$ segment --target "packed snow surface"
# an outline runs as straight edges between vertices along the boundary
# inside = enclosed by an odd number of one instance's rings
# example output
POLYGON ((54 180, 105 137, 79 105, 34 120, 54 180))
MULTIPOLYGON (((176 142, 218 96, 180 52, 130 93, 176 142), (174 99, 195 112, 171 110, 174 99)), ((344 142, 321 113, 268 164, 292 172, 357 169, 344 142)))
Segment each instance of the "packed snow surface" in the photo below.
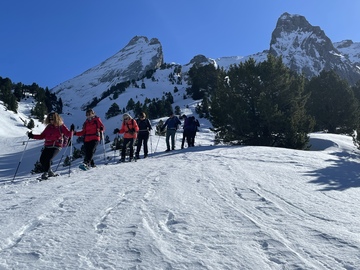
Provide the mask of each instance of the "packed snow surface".
MULTIPOLYGON (((196 147, 180 149, 181 130, 177 135, 177 150, 165 152, 165 138, 152 135, 149 142, 150 157, 130 163, 118 164, 119 153, 111 151, 109 145, 99 145, 96 154, 97 167, 87 171, 81 171, 78 167, 80 159, 74 161, 71 168, 60 165, 58 169, 60 176, 40 183, 30 172, 39 156, 42 142, 29 139, 23 134, 14 135, 15 131, 1 135, 0 164, 0 269, 233 269, 360 269, 360 236, 359 162, 357 150, 349 136, 311 133, 311 150, 304 151, 266 147, 254 147, 213 145, 211 132, 203 126, 196 138, 196 147), (19 169, 13 181, 14 173, 19 164, 19 169)), ((63 149, 54 161, 53 170, 57 167, 62 156, 66 156, 70 149, 63 149)), ((0 118, 2 126, 9 121, 2 112, 0 118)))

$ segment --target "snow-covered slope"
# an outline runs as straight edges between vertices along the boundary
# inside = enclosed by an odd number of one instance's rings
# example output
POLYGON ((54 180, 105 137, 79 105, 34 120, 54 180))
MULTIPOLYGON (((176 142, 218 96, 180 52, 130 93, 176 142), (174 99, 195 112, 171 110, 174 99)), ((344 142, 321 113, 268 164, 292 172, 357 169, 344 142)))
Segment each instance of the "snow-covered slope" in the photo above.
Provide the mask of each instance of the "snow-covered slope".
MULTIPOLYGON (((152 135, 149 142, 150 157, 133 163, 117 164, 112 159, 108 165, 104 165, 104 148, 100 144, 96 155, 97 168, 84 172, 77 168, 80 160, 74 161, 71 168, 59 166, 60 177, 39 183, 29 171, 39 156, 42 142, 30 140, 14 183, 9 182, 21 157, 27 137, 23 134, 13 137, 5 135, 0 137, 0 156, 0 269, 208 269, 212 270, 229 269, 303 269, 311 270, 332 269, 360 269, 360 221, 359 198, 358 193, 360 186, 358 169, 359 165, 358 152, 352 144, 351 137, 328 134, 311 134, 312 151, 303 151, 265 147, 247 147, 213 146, 211 133, 202 121, 202 127, 196 138, 196 147, 165 153, 165 139, 152 135)), ((114 153, 106 146, 106 156, 118 158, 118 152, 114 153)), ((65 149, 61 151, 53 165, 55 169, 65 149)), ((1 124, 10 121, 0 113, 1 124)), ((176 146, 180 145, 181 133, 177 133, 176 146)))
POLYGON ((143 77, 147 70, 154 70, 160 67, 163 62, 163 58, 162 47, 159 41, 155 38, 150 40, 146 37, 140 37, 136 36, 122 49, 118 53, 104 61, 98 65, 86 71, 78 76, 59 85, 52 89, 58 96, 62 98, 64 105, 77 109, 86 104, 94 98, 100 98, 101 94, 110 88, 111 86, 124 81, 137 80, 143 77), (76 100, 73 99, 75 93, 76 100))

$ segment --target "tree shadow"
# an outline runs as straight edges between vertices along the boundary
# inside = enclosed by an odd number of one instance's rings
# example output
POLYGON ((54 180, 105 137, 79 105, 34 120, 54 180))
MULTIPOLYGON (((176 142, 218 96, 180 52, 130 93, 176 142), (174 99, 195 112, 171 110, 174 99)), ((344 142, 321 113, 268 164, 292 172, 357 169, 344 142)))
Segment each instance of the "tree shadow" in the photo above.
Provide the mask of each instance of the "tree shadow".
MULTIPOLYGON (((310 172, 306 175, 315 176, 317 178, 308 182, 323 187, 318 190, 320 191, 330 191, 335 190, 342 191, 351 188, 360 188, 360 166, 359 162, 355 162, 359 155, 344 151, 342 152, 335 152, 331 154, 337 158, 326 160, 327 163, 333 163, 330 166, 310 172)), ((329 147, 334 145, 332 141, 323 140, 322 146, 327 146, 329 147)), ((323 149, 312 149, 315 150, 325 150, 323 149)))

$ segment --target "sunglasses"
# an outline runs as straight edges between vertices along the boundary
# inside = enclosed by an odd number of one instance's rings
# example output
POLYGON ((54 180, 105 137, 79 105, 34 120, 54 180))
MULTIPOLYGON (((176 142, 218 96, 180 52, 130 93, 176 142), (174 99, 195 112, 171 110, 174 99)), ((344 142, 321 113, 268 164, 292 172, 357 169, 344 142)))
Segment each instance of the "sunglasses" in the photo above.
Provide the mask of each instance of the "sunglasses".
POLYGON ((130 117, 125 117, 124 120, 128 120, 129 118, 130 117))

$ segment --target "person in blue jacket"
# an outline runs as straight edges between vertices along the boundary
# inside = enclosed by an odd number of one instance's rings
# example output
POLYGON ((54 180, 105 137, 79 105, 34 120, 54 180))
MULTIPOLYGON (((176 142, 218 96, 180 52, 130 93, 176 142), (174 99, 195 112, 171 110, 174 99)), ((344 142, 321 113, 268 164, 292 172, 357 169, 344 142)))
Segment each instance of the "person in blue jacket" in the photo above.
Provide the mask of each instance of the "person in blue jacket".
POLYGON ((170 151, 170 143, 169 141, 171 137, 171 150, 175 150, 175 135, 179 125, 181 125, 181 121, 179 120, 177 116, 175 116, 173 112, 170 112, 169 117, 165 122, 161 129, 162 132, 165 128, 166 127, 167 128, 166 133, 166 140, 167 150, 165 151, 170 151))

